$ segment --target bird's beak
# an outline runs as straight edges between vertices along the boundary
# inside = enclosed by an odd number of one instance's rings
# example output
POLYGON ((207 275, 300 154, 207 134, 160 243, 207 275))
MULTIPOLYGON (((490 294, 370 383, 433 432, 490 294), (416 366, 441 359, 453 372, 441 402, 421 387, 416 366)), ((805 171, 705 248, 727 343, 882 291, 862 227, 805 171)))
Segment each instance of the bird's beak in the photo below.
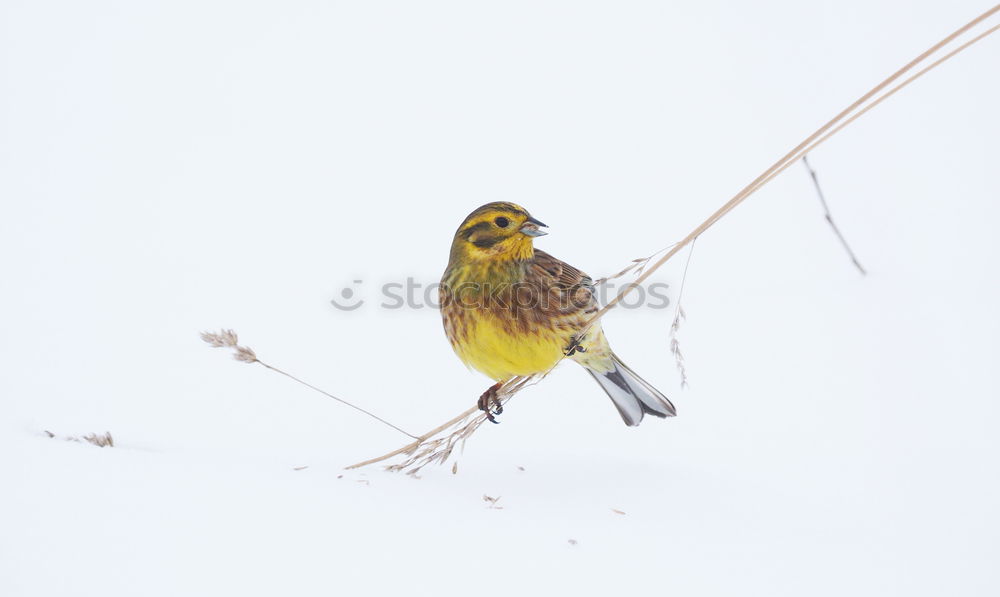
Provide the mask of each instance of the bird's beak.
POLYGON ((539 237, 548 234, 548 233, 540 229, 540 227, 547 227, 544 223, 530 216, 521 227, 520 231, 524 234, 530 237, 539 237))

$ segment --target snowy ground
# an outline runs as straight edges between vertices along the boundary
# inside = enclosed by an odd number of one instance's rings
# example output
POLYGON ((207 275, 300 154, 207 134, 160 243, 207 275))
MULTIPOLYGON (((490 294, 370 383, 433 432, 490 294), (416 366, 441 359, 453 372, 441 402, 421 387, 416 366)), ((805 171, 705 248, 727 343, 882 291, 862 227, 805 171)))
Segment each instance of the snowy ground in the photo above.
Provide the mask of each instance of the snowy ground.
MULTIPOLYGON (((552 228, 537 245, 598 277, 677 240, 765 167, 873 84, 987 6, 980 2, 626 3, 64 2, 6 0, 0 14, 0 596, 56 596, 459 594, 888 595, 997 595, 1000 591, 999 369, 997 256, 1000 37, 983 42, 864 118, 812 156, 836 216, 871 275, 860 278, 827 228, 804 168, 794 167, 698 241, 683 300, 688 317, 679 335, 692 387, 682 391, 669 347, 670 310, 620 310, 607 316, 604 327, 622 358, 673 398, 681 416, 626 429, 595 383, 572 363, 512 401, 499 426, 483 427, 459 458, 459 470, 428 468, 418 480, 373 469, 345 472, 344 465, 393 449, 406 439, 327 398, 201 344, 199 331, 232 326, 261 357, 417 432, 466 409, 489 382, 464 368, 449 350, 434 309, 380 309, 379 287, 385 282, 438 279, 454 228, 471 209, 490 200, 516 200, 552 228), (111 431, 113 449, 49 438, 45 430, 64 437, 111 431), (338 311, 329 304, 347 286, 367 302, 355 312, 338 311)), ((656 275, 676 296, 683 259, 656 275)))

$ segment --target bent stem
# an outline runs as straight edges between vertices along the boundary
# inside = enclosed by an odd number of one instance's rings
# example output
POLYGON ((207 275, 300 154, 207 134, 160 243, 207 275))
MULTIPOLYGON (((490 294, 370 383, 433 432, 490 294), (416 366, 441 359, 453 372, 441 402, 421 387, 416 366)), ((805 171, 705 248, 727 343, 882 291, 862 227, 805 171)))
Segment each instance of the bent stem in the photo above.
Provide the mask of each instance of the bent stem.
MULTIPOLYGON (((354 469, 385 461, 399 455, 407 455, 406 459, 398 463, 386 466, 387 470, 415 475, 424 467, 433 463, 444 464, 457 446, 464 450, 465 441, 487 420, 486 414, 477 407, 473 407, 418 437, 415 441, 384 455, 344 467, 348 469, 354 469)), ((497 392, 496 399, 502 405, 511 399, 520 390, 541 380, 546 375, 514 377, 503 384, 497 392)))

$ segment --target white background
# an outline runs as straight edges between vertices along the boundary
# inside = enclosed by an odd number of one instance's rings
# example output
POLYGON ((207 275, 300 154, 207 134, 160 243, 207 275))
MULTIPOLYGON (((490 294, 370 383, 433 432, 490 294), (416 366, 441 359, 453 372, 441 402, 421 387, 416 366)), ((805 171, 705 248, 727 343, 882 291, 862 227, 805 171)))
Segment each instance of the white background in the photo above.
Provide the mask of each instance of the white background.
MULTIPOLYGON (((838 1, 810 2, 64 2, 4 0, 0 13, 0 595, 23 596, 472 594, 875 595, 997 595, 1000 520, 997 238, 1000 37, 984 41, 863 118, 811 156, 836 217, 871 275, 859 277, 826 225, 804 168, 798 164, 700 238, 682 297, 688 317, 679 334, 692 386, 682 391, 668 343, 672 310, 615 310, 603 324, 618 354, 676 402, 680 416, 627 429, 598 387, 572 363, 515 399, 498 425, 481 429, 459 460, 459 475, 434 467, 417 480, 372 469, 346 473, 341 467, 400 446, 405 437, 259 367, 237 363, 198 340, 200 330, 233 327, 262 358, 419 433, 462 411, 491 383, 454 358, 434 310, 380 310, 379 285, 409 277, 435 282, 445 265, 452 232, 468 212, 487 201, 515 200, 552 228, 537 245, 597 277, 677 240, 787 150, 875 83, 988 6, 986 2, 838 1), (111 431, 118 446, 105 449, 46 437, 44 429, 61 436, 111 431), (346 286, 357 288, 366 305, 348 314, 328 304, 346 286)), ((654 276, 677 289, 683 255, 654 276)))

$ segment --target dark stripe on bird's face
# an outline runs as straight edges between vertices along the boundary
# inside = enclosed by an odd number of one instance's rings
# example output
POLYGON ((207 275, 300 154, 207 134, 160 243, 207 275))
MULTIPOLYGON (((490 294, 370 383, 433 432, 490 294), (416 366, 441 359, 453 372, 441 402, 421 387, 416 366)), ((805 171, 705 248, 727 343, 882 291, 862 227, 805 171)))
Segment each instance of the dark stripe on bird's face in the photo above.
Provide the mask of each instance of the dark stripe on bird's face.
MULTIPOLYGON (((488 221, 484 221, 476 224, 465 229, 461 233, 465 240, 470 241, 472 236, 489 231, 492 227, 492 223, 488 221)), ((472 243, 481 248, 489 248, 503 239, 499 236, 487 236, 481 235, 472 243)))
POLYGON ((501 241, 507 237, 494 236, 490 237, 486 237, 478 238, 471 243, 479 248, 486 249, 493 247, 496 244, 501 241))

